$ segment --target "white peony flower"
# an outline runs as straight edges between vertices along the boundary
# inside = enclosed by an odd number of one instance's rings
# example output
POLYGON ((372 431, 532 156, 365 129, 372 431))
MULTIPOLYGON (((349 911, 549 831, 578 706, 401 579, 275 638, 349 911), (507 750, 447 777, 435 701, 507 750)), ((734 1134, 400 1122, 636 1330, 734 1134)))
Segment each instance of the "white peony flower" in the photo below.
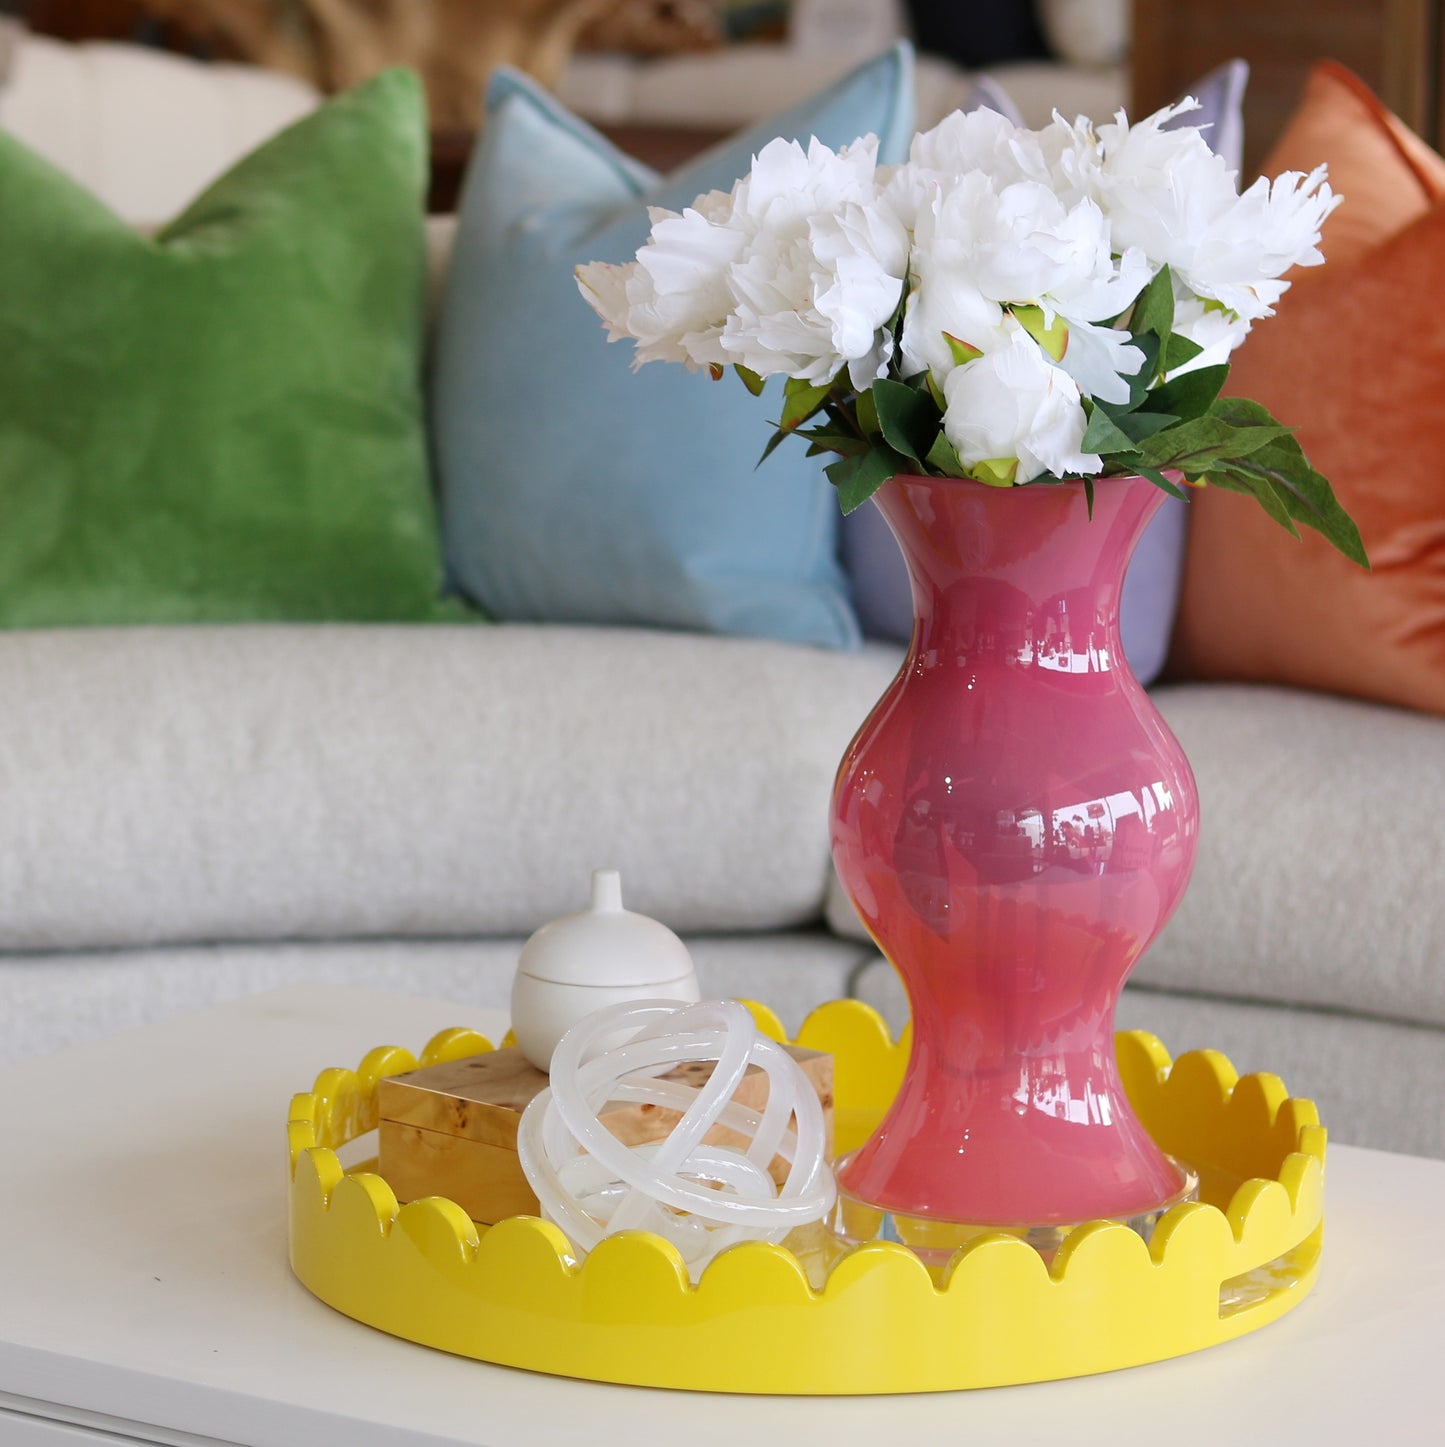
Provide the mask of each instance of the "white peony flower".
MULTIPOLYGON (((1063 350, 1057 359, 1087 396, 1114 402, 1126 401, 1131 390, 1128 381, 1144 363, 1144 353, 1132 344, 1128 333, 1099 323, 1125 313, 1156 272, 1142 252, 1132 247, 1117 259, 1111 255, 1107 223, 1095 230, 1092 267, 1080 266, 1060 275, 1050 291, 1039 298, 1047 323, 1056 311, 1066 324, 1063 350)), ((1070 214, 1103 217, 1091 200, 1078 202, 1070 214)))
POLYGON ((1208 302, 1188 292, 1177 283, 1173 332, 1194 342, 1203 349, 1199 356, 1169 372, 1169 378, 1228 362, 1230 356, 1251 330, 1251 322, 1234 314, 1216 302, 1208 302))
POLYGON ((1128 333, 1117 329, 1069 318, 1065 315, 1067 330, 1059 364, 1076 383, 1083 395, 1109 402, 1127 402, 1131 389, 1128 379, 1138 373, 1145 360, 1143 352, 1132 344, 1128 333))
POLYGON ((1134 374, 1145 360, 1124 334, 1094 324, 1124 312, 1153 274, 1147 258, 1136 249, 1115 260, 1108 225, 1098 205, 1086 198, 1067 208, 1050 189, 1029 180, 997 188, 983 172, 976 171, 937 186, 934 201, 917 216, 912 268, 916 283, 908 304, 902 341, 906 371, 929 369, 940 386, 959 361, 950 337, 981 353, 991 352, 1008 340, 1004 309, 1009 304, 1040 307, 1046 328, 1063 318, 1061 361, 1087 395, 1123 402, 1129 387, 1119 374, 1134 374))
POLYGON ((843 362, 834 344, 832 323, 815 306, 816 258, 806 236, 783 241, 765 231, 754 240, 743 259, 730 270, 729 285, 736 304, 719 339, 726 360, 743 365, 763 377, 779 373, 808 380, 816 385, 832 380, 843 362))
POLYGON ((996 303, 985 298, 966 283, 947 279, 935 270, 929 283, 916 286, 906 302, 905 323, 901 340, 902 376, 910 377, 927 370, 940 387, 965 357, 991 353, 1008 343, 1010 315, 996 303))
POLYGON ((1290 283, 1278 279, 1292 267, 1322 264, 1324 258, 1318 247, 1322 224, 1340 201, 1325 180, 1326 168, 1321 166, 1307 176, 1294 172, 1283 173, 1272 182, 1262 176, 1199 239, 1191 264, 1179 273, 1195 293, 1216 300, 1243 318, 1252 319, 1272 314, 1273 307, 1290 283))
POLYGON ((629 302, 626 285, 637 269, 636 261, 624 265, 596 262, 578 265, 573 271, 582 295, 605 324, 609 342, 632 338, 628 325, 629 302))
POLYGON ((719 338, 726 358, 765 376, 780 372, 818 385, 831 380, 846 364, 854 387, 866 387, 886 372, 893 341, 887 326, 898 307, 907 266, 908 235, 900 220, 880 198, 876 178, 876 138, 835 154, 814 139, 806 154, 794 143, 774 141, 758 156, 748 179, 739 186, 735 214, 753 227, 743 252, 727 273, 727 284, 736 305, 719 338))
POLYGON ((877 137, 870 135, 836 152, 813 137, 806 151, 795 141, 774 138, 754 157, 749 174, 734 188, 731 223, 751 238, 765 232, 782 241, 805 233, 811 218, 840 212, 849 202, 871 204, 876 196, 877 137))
POLYGON ((1098 175, 1101 157, 1098 138, 1091 121, 1081 116, 1070 122, 1055 110, 1051 124, 1036 133, 1051 187, 1065 204, 1072 205, 1084 199, 1099 201, 1098 175))
MULTIPOLYGON (((959 363, 958 344, 971 353, 988 353, 1007 343, 1009 332, 1004 304, 1031 295, 1014 289, 1011 277, 1049 267, 1048 255, 1035 247, 1012 245, 1021 231, 1028 234, 1027 204, 1035 188, 1019 193, 1006 211, 990 177, 980 170, 935 182, 932 201, 917 214, 910 265, 914 282, 906 307, 901 346, 906 374, 928 369, 939 386, 959 363)), ((1048 249, 1051 237, 1040 238, 1048 249)))
POLYGON ((851 202, 839 216, 814 219, 809 234, 819 266, 815 279, 816 310, 830 323, 832 344, 837 355, 848 363, 851 384, 859 391, 886 374, 895 347, 890 324, 901 302, 908 265, 910 238, 900 219, 880 200, 870 207, 851 202))
POLYGON ((1199 344, 1201 354, 1171 376, 1223 362, 1286 288, 1289 268, 1319 262, 1319 229, 1337 202, 1321 170, 1261 181, 1239 196, 1236 176, 1193 129, 1164 130, 1165 123, 1198 107, 1188 100, 1131 127, 1122 113, 1098 130, 1082 117, 1029 132, 990 110, 954 115, 916 138, 906 165, 880 169, 873 136, 836 152, 819 142, 771 141, 731 192, 710 192, 681 213, 653 211, 651 236, 631 264, 579 266, 577 282, 613 338, 634 338, 637 363, 677 360, 694 369, 737 363, 764 377, 779 372, 821 387, 843 374, 860 394, 883 376, 906 379, 925 369, 945 400, 944 430, 965 464, 998 480, 1098 473, 1101 457, 1082 452, 1086 398, 1122 404, 1145 357, 1116 322, 1166 264, 1174 280, 1174 332, 1199 344), (901 341, 893 334, 903 299, 901 341))
MULTIPOLYGON (((1048 294, 1048 301, 1069 319, 1093 322, 1114 318, 1125 313, 1158 270, 1139 248, 1129 248, 1116 258, 1111 253, 1112 242, 1107 224, 1096 237, 1093 264, 1089 270, 1080 269, 1059 279, 1048 294)), ((1075 209, 1095 208, 1091 202, 1081 202, 1075 209)))
POLYGON ((910 147, 909 165, 915 173, 944 180, 979 171, 991 177, 999 188, 1021 181, 1048 184, 1049 170, 1037 133, 1018 126, 994 110, 982 108, 966 112, 954 111, 931 130, 916 135, 910 147))
POLYGON ((1028 482, 1041 475, 1096 474, 1103 468, 1100 456, 1081 452, 1086 421, 1079 389, 1066 372, 1050 363, 1030 337, 1020 330, 1012 333, 1007 346, 952 370, 945 383, 944 431, 965 467, 972 468, 983 462, 1017 459, 1016 483, 1028 482))
POLYGON ((726 282, 728 269, 741 253, 746 237, 728 224, 732 209, 732 195, 713 191, 680 214, 657 208, 650 210, 653 231, 634 262, 618 268, 596 262, 576 269, 582 293, 607 323, 610 340, 631 337, 637 341, 634 367, 654 360, 680 362, 693 369, 724 360, 719 344, 723 326, 734 304, 726 282))
POLYGON ((1099 203, 1109 218, 1116 250, 1137 246, 1155 263, 1182 269, 1192 260, 1199 237, 1237 202, 1236 178, 1223 159, 1212 152, 1196 128, 1163 130, 1164 123, 1195 104, 1188 102, 1161 111, 1131 127, 1122 111, 1111 124, 1099 128, 1099 163, 1092 177, 1099 203))
POLYGON ((943 188, 938 204, 920 218, 915 237, 919 253, 943 247, 955 265, 967 266, 974 285, 984 295, 997 303, 1034 302, 1049 294, 1081 286, 1110 269, 1108 229, 1102 214, 1091 201, 1067 210, 1050 189, 1035 182, 1018 182, 997 189, 989 176, 976 171, 943 188))
POLYGON ((1324 167, 1305 177, 1288 173, 1272 185, 1263 178, 1240 197, 1235 173, 1208 146, 1196 128, 1165 131, 1162 123, 1196 106, 1190 101, 1161 111, 1130 128, 1122 113, 1099 131, 1101 160, 1095 179, 1100 201, 1111 223, 1115 247, 1139 247, 1155 264, 1168 264, 1194 294, 1216 300, 1247 320, 1269 315, 1287 285, 1277 279, 1293 266, 1321 261, 1317 247, 1320 226, 1339 201, 1324 182, 1324 167))

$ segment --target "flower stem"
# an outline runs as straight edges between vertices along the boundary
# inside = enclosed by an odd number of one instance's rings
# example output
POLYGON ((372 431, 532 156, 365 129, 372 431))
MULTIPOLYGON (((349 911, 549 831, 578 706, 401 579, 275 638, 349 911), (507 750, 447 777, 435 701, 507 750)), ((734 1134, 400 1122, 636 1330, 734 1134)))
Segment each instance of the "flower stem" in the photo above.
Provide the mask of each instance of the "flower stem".
POLYGON ((831 420, 850 431, 860 439, 867 442, 867 436, 859 424, 853 412, 842 399, 825 401, 824 408, 831 420))

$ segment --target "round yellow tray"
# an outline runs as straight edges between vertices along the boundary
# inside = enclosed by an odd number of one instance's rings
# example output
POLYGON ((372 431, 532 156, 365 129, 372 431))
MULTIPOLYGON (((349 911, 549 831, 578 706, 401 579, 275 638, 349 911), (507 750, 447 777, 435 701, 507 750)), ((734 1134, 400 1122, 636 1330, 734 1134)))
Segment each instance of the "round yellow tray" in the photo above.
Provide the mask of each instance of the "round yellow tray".
MULTIPOLYGON (((1116 1047, 1129 1100, 1158 1145, 1199 1169, 1202 1200, 1171 1208, 1148 1243, 1123 1225, 1092 1221, 1071 1233, 1050 1263, 1014 1236, 990 1232, 960 1249, 937 1281, 906 1246, 877 1242, 838 1255, 817 1290, 818 1264, 777 1245, 745 1244, 723 1253, 693 1286, 675 1248, 657 1236, 631 1232, 607 1241, 578 1266, 558 1228, 530 1216, 479 1227, 455 1203, 436 1196, 400 1207, 385 1181, 366 1168, 345 1172, 335 1151, 376 1126, 375 1087, 382 1077, 493 1048, 472 1030, 449 1030, 433 1038, 418 1058, 393 1046, 373 1050, 355 1070, 328 1069, 290 1108, 290 1258, 295 1275, 321 1300, 355 1319, 398 1336, 464 1356, 556 1374, 648 1386, 755 1393, 856 1394, 946 1390, 1063 1378, 1151 1362, 1230 1340, 1280 1317, 1304 1297, 1317 1276, 1322 1234, 1325 1135, 1312 1102, 1291 1098, 1273 1074, 1239 1076, 1216 1051, 1194 1051, 1173 1062, 1157 1039, 1140 1031, 1119 1034, 1116 1047)), ((892 1099, 907 1057, 907 1037, 894 1043, 878 1015, 855 1001, 826 1004, 806 1021, 796 1043, 835 1056, 835 1142, 840 1153, 861 1143, 892 1099)), ((766 1033, 785 1038, 771 1013, 752 1007, 766 1033)))

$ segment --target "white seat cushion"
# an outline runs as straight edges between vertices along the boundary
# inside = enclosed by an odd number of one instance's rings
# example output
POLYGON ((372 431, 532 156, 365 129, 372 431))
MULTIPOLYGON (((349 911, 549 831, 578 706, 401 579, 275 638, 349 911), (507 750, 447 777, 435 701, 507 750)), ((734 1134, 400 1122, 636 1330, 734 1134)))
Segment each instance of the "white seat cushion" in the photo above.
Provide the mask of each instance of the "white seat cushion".
POLYGON ((1441 885, 1442 805, 1445 801, 1445 721, 1422 714, 1287 688, 1210 684, 1160 689, 1155 699, 1186 750, 1199 783, 1202 809, 1200 854, 1192 884, 1176 915, 1136 972, 1139 982, 1177 989, 1337 1008, 1405 1020, 1445 1024, 1445 888, 1441 885))
POLYGON ((525 934, 550 917, 583 907, 593 866, 620 867, 628 904, 686 932, 789 928, 819 917, 827 878, 829 789, 842 750, 893 671, 888 653, 839 654, 776 643, 651 631, 515 625, 353 627, 296 625, 0 633, 0 950, 86 948, 183 941, 525 934))

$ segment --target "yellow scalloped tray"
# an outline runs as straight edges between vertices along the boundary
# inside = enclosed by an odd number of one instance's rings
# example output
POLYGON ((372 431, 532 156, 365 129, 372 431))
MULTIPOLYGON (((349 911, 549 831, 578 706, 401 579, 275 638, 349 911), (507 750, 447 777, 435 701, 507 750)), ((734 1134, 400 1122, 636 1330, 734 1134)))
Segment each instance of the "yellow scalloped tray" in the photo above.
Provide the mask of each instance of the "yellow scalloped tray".
MULTIPOLYGON (((1171 1208, 1148 1243, 1123 1225, 1093 1221, 1072 1232, 1049 1264, 1028 1244, 999 1232, 979 1237, 957 1253, 938 1281, 904 1245, 875 1242, 841 1254, 816 1290, 805 1262, 785 1247, 746 1243, 721 1254, 694 1287, 675 1248, 655 1235, 630 1232, 608 1240, 578 1266, 558 1228, 530 1216, 479 1227, 455 1203, 437 1196, 399 1207, 388 1185, 371 1170, 344 1170, 335 1151, 376 1126, 376 1082, 419 1065, 407 1050, 382 1046, 354 1070, 328 1069, 290 1108, 290 1258, 295 1275, 321 1300, 357 1320, 403 1338, 476 1359, 555 1374, 648 1386, 751 1393, 864 1394, 960 1389, 1063 1378, 1156 1361, 1227 1341, 1277 1319, 1300 1301, 1316 1279, 1322 1236, 1325 1135, 1312 1102, 1291 1098, 1273 1074, 1239 1077, 1225 1056, 1194 1051, 1173 1062, 1157 1039, 1140 1031, 1117 1036, 1120 1067, 1130 1101, 1159 1146, 1200 1170, 1202 1200, 1171 1208)), ((896 1091, 907 1056, 908 1036, 894 1043, 879 1015, 856 1001, 826 1004, 806 1021, 797 1043, 835 1056, 835 1128, 840 1152, 865 1139, 896 1091)), ((493 1048, 472 1030, 448 1030, 427 1044, 419 1063, 438 1063, 493 1048)), ((766 1033, 785 1038, 775 1016, 753 1007, 766 1033)))

